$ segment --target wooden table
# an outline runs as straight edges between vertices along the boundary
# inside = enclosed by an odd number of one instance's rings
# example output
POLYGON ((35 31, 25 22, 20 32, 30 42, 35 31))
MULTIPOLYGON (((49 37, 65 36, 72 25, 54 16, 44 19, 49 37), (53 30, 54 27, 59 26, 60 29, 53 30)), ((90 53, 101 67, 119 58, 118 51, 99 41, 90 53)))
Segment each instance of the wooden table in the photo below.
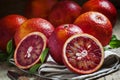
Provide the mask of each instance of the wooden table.
MULTIPOLYGON (((0 63, 0 80, 10 80, 7 75, 7 71, 9 70, 13 70, 21 72, 15 67, 11 67, 4 63, 0 63)), ((96 80, 120 80, 120 70, 117 71, 108 75, 102 77, 96 80)), ((120 11, 119 11, 118 15, 119 13, 118 18, 118 19, 116 24, 113 30, 113 34, 117 35, 117 36, 120 40, 120 11)), ((27 78, 28 76, 30 80, 36 80, 36 78, 33 76, 29 75, 25 75, 27 78)), ((21 11, 18 10, 18 14, 20 12, 21 14, 21 11)), ((15 8, 13 5, 11 9, 15 8)), ((3 2, 5 1, 3 0, 2 0, 3 2)), ((24 3, 21 4, 24 5, 24 3)), ((3 11, 5 11, 4 8, 3 11)), ((41 80, 42 80, 44 79, 39 79, 41 80)), ((18 5, 17 7, 19 7, 18 5)), ((14 0, 14 1, 15 1, 16 0, 14 0)), ((7 11, 7 10, 6 9, 6 11, 7 11)), ((16 13, 17 13, 17 12, 16 11, 16 13)), ((0 15, 0 17, 1 17, 1 16, 0 15)), ((120 53, 119 54, 120 56, 120 53)), ((38 79, 37 79, 37 80, 38 80, 38 79)))

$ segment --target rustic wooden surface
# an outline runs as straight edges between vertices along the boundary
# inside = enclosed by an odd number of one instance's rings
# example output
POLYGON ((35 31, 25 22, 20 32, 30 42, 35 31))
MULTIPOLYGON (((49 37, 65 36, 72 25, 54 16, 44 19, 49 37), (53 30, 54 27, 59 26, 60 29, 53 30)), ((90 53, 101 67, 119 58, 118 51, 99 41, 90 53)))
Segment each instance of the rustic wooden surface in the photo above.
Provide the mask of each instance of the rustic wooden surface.
MULTIPOLYGON (((16 0, 18 1, 14 0, 7 0, 9 2, 5 2, 6 0, 0 0, 0 17, 2 17, 9 14, 16 13, 20 14, 21 13, 22 15, 22 11, 24 8, 20 6, 21 5, 24 6, 25 6, 25 3, 23 1, 25 0, 16 0), (4 7, 4 5, 8 5, 9 6, 4 7), (10 5, 12 3, 13 4, 14 2, 14 5, 10 5), (19 4, 21 4, 19 6, 18 4, 19 4)), ((16 67, 11 67, 4 63, 0 63, 0 80, 10 80, 10 78, 8 78, 7 73, 8 70, 11 70, 22 73, 22 72, 17 69, 16 67)), ((120 70, 119 70, 115 72, 105 76, 101 77, 98 79, 96 80, 120 80, 120 70)), ((118 19, 116 24, 113 30, 113 34, 117 35, 117 36, 120 40, 120 13, 119 11, 118 19)), ((28 80, 36 80, 36 78, 30 75, 26 75, 26 74, 24 75, 30 79, 28 80)), ((44 79, 40 79, 38 80, 42 80, 44 79)), ((118 53, 119 54, 120 56, 120 53, 118 53)))

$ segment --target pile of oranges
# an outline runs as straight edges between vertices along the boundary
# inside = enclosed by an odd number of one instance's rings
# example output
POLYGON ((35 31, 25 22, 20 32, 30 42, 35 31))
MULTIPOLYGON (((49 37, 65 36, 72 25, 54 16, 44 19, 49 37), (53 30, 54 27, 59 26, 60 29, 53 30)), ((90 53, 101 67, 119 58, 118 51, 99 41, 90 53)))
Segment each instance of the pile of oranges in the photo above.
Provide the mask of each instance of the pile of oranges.
MULTIPOLYGON (((81 5, 73 0, 29 0, 27 4, 26 5, 24 15, 16 14, 10 14, 0 19, 0 49, 6 52, 6 50, 7 42, 12 39, 14 41, 16 48, 20 47, 21 39, 23 41, 24 41, 23 38, 27 36, 29 33, 36 32, 40 32, 44 34, 42 35, 45 35, 47 39, 46 44, 49 49, 49 52, 52 57, 58 64, 63 65, 65 62, 66 64, 65 60, 62 56, 64 51, 63 50, 64 45, 66 41, 67 40, 72 36, 76 34, 88 34, 91 36, 95 37, 100 43, 103 47, 109 44, 110 41, 112 36, 112 29, 114 28, 117 18, 117 11, 115 7, 110 1, 106 0, 89 0, 84 3, 81 5)), ((93 43, 95 39, 88 36, 87 36, 88 38, 93 39, 93 43)), ((103 61, 103 58, 105 57, 101 57, 101 61, 103 61)), ((101 54, 103 54, 103 51, 101 51, 101 54)), ((71 63, 67 63, 68 64, 72 64, 73 62, 71 63)), ((14 54, 17 55, 17 53, 14 54)))

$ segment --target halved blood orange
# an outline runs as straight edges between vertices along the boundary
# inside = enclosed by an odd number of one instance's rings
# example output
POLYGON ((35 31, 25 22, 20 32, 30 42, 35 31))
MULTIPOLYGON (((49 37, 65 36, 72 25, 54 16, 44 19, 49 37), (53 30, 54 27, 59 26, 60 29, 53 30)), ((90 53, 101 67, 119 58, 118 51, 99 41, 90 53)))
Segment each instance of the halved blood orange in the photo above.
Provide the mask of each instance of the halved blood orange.
POLYGON ((87 74, 92 73, 96 71, 102 66, 104 59, 104 52, 102 44, 94 37, 92 35, 86 34, 77 34, 75 35, 74 35, 67 39, 63 47, 63 61, 66 66, 67 67, 72 71, 79 74, 87 74))
POLYGON ((17 46, 15 50, 14 57, 15 62, 16 66, 23 69, 27 69, 34 65, 35 64, 40 61, 40 57, 41 53, 45 50, 47 41, 47 39, 43 33, 39 32, 34 32, 30 33, 23 38, 17 46))

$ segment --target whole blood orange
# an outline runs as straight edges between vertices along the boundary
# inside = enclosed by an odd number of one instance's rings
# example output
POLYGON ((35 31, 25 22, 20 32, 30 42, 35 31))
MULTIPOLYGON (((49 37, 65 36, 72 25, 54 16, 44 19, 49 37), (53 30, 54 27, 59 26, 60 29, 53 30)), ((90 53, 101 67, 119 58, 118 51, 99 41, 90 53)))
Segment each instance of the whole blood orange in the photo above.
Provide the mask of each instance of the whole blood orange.
POLYGON ((40 18, 33 18, 29 19, 26 21, 20 26, 15 34, 14 38, 16 46, 18 44, 23 37, 32 32, 38 31, 39 32, 43 32, 41 33, 45 34, 45 35, 48 39, 49 37, 54 30, 54 28, 52 24, 48 21, 44 19, 40 18))
POLYGON ((110 1, 111 0, 89 0, 85 2, 82 7, 82 13, 84 13, 90 11, 96 11, 101 13, 105 15, 111 22, 114 28, 114 26, 117 20, 117 11, 115 7, 110 1))
POLYGON ((48 20, 56 27, 63 24, 72 24, 76 18, 80 15, 81 11, 81 6, 75 2, 71 0, 62 0, 58 2, 52 9, 49 15, 48 20))
POLYGON ((14 58, 16 66, 23 69, 27 69, 34 65, 35 64, 40 61, 40 57, 41 53, 45 50, 46 46, 47 40, 46 36, 42 33, 40 32, 34 32, 30 33, 23 38, 17 46, 14 53, 14 58))
POLYGON ((28 0, 28 3, 26 4, 25 11, 25 15, 27 18, 31 18, 40 17, 46 19, 47 19, 50 12, 53 7, 58 1, 56 0, 28 0))
POLYGON ((94 37, 92 35, 84 34, 78 34, 74 35, 67 39, 63 47, 63 55, 62 55, 64 63, 68 68, 69 69, 74 72, 78 74, 87 74, 92 73, 96 71, 102 66, 104 59, 104 54, 103 50, 104 51, 102 46, 100 42, 94 37))
POLYGON ((6 46, 8 41, 13 38, 15 33, 17 29, 18 28, 22 25, 21 24, 27 20, 24 16, 15 14, 10 14, 12 15, 3 16, 5 17, 1 18, 0 23, 0 49, 4 50, 5 52, 6 50, 6 46))
POLYGON ((77 18, 74 23, 75 24, 79 26, 83 31, 84 32, 92 35, 98 39, 102 44, 104 46, 105 46, 110 42, 112 34, 112 25, 108 18, 101 13, 97 12, 90 11, 85 13, 84 13, 77 18))
POLYGON ((71 35, 79 33, 83 33, 83 32, 77 25, 71 24, 65 24, 61 25, 56 28, 55 29, 51 35, 48 41, 48 45, 50 50, 50 53, 52 57, 55 61, 56 62, 59 64, 63 64, 62 57, 62 49, 63 45, 65 42, 71 35))

